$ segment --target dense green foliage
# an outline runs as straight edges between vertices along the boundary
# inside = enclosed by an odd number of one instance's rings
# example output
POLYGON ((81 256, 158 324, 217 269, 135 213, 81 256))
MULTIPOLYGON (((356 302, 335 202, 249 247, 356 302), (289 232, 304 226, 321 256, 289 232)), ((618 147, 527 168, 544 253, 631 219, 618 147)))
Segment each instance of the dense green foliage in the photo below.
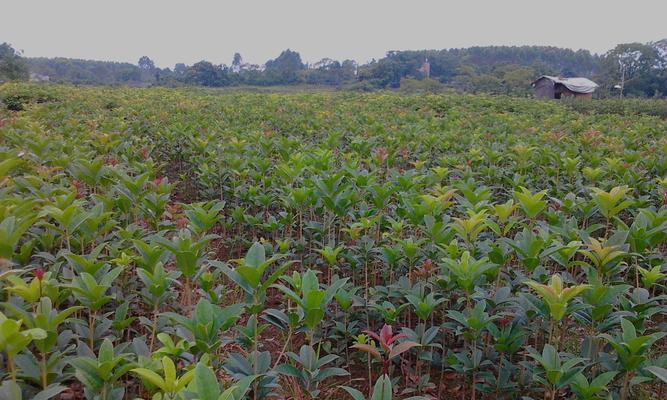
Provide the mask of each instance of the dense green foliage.
POLYGON ((596 55, 584 50, 577 51, 545 46, 493 46, 458 49, 407 51, 390 51, 384 58, 359 66, 353 60, 338 61, 326 58, 310 65, 304 64, 299 53, 288 49, 275 58, 267 61, 263 66, 245 63, 239 53, 234 54, 231 65, 216 64, 203 60, 190 66, 178 63, 173 69, 156 67, 152 60, 144 55, 137 64, 77 60, 58 58, 53 59, 37 58, 27 59, 31 72, 49 76, 52 81, 82 84, 107 84, 182 86, 189 85, 213 87, 294 85, 303 84, 351 87, 362 91, 382 88, 415 87, 414 80, 423 80, 422 86, 431 92, 448 88, 466 92, 523 96, 531 94, 531 83, 542 74, 570 77, 577 76, 592 78, 601 85, 597 92, 598 97, 620 96, 620 90, 616 86, 622 84, 624 95, 635 97, 663 97, 667 92, 667 40, 646 44, 635 43, 621 44, 603 55, 596 55), (425 60, 429 61, 430 79, 426 79, 421 69, 425 60))
MULTIPOLYGON (((142 77, 140 68, 136 65, 128 63, 86 60, 82 60, 65 58, 28 58, 27 62, 31 71, 43 75, 49 76, 51 81, 56 82, 66 82, 78 84, 113 85, 125 84, 125 85, 142 83, 142 77)), ((150 77, 149 83, 154 80, 150 77)))
POLYGON ((667 118, 667 100, 661 99, 653 99, 649 100, 645 99, 602 99, 594 101, 590 101, 587 99, 581 99, 572 98, 568 99, 564 99, 563 103, 574 110, 585 113, 613 114, 624 115, 638 115, 642 114, 660 117, 664 119, 667 118))
POLYGON ((641 97, 664 96, 667 92, 667 39, 660 42, 651 44, 631 43, 618 45, 603 56, 601 61, 600 70, 597 75, 599 82, 607 89, 619 84, 623 87, 623 95, 637 96, 641 97))
POLYGON ((2 260, 0 334, 3 380, 0 398, 25 398, 162 399, 368 398, 559 399, 664 399, 666 286, 667 234, 667 122, 654 116, 578 112, 565 105, 514 98, 448 94, 415 96, 380 93, 247 94, 184 89, 110 89, 6 84, 0 87, 0 98, 23 98, 22 111, 0 110, 0 256, 2 260))
MULTIPOLYGON (((464 78, 483 80, 492 77, 498 79, 497 83, 499 87, 508 69, 528 68, 531 73, 529 79, 542 74, 549 74, 567 76, 593 76, 597 71, 600 58, 584 50, 576 51, 553 47, 531 46, 510 47, 506 46, 491 46, 489 47, 474 47, 463 49, 408 51, 392 51, 384 58, 367 66, 361 71, 362 79, 377 81, 380 86, 398 86, 401 78, 409 75, 416 76, 419 68, 426 58, 431 66, 431 78, 446 82, 450 82, 464 89, 464 78)), ((481 82, 467 82, 475 86, 480 86, 481 82)))
POLYGON ((20 57, 20 53, 15 50, 7 43, 0 43, 0 82, 16 80, 24 80, 28 78, 28 68, 24 60, 20 57))

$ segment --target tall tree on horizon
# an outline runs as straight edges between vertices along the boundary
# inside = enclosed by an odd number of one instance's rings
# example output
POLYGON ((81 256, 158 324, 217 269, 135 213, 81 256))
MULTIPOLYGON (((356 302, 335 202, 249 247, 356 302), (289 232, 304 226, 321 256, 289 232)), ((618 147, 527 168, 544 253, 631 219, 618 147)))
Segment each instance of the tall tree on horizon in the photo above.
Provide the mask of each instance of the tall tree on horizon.
POLYGON ((0 81, 5 80, 24 80, 29 78, 29 69, 20 52, 15 50, 10 44, 5 42, 5 43, 0 44, 0 81))
POLYGON ((142 56, 138 61, 138 65, 140 69, 148 71, 151 71, 155 69, 155 65, 153 61, 147 56, 142 56))
POLYGON ((630 95, 635 96, 645 96, 664 95, 664 84, 663 79, 665 67, 658 51, 655 47, 649 44, 635 43, 627 43, 618 45, 603 56, 600 79, 605 86, 609 88, 620 86, 620 96, 630 95))
POLYGON ((231 66, 231 71, 235 73, 237 73, 241 71, 243 63, 243 61, 242 57, 240 53, 236 52, 233 57, 233 60, 231 66))
POLYGON ((265 72, 269 75, 269 79, 273 79, 279 84, 283 84, 298 83, 300 79, 298 73, 306 68, 298 52, 288 49, 285 50, 275 59, 267 61, 265 65, 265 72))

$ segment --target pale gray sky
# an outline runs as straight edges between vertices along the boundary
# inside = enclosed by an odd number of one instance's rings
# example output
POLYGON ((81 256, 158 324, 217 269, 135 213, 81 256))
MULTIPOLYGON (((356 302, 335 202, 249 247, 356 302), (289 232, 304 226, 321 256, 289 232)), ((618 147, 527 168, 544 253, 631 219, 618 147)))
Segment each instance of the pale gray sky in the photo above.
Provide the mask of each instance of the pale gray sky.
POLYGON ((288 48, 299 51, 304 61, 313 62, 325 57, 342 60, 348 58, 363 62, 382 57, 388 50, 435 49, 481 45, 551 45, 576 49, 582 48, 601 53, 620 43, 637 41, 646 42, 667 38, 667 0, 402 0, 238 0, 234 1, 194 0, 59 0, 0 0, 0 42, 7 41, 30 56, 63 57, 136 62, 141 55, 148 55, 162 68, 178 62, 193 63, 203 59, 216 63, 230 64, 234 52, 239 51, 246 62, 261 64, 288 48))

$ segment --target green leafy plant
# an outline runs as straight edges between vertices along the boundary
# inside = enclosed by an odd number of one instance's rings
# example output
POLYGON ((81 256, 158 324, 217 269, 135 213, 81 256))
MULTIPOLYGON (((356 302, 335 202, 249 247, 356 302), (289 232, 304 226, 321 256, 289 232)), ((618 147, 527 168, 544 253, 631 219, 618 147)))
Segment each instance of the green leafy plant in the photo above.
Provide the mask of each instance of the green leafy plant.
POLYGON ((608 276, 617 270, 620 262, 627 254, 622 245, 616 244, 611 240, 600 240, 590 237, 589 242, 586 249, 579 250, 579 252, 585 256, 599 272, 602 276, 608 276))
POLYGON ((648 358, 646 353, 653 344, 667 334, 667 332, 658 332, 648 335, 638 336, 634 325, 625 318, 621 318, 621 334, 614 336, 607 334, 600 335, 615 351, 622 370, 624 374, 623 386, 621 390, 621 398, 626 399, 628 395, 629 385, 630 380, 637 370, 648 358))
POLYGON ((514 196, 519 204, 521 208, 527 216, 532 219, 536 218, 546 207, 547 203, 541 199, 546 195, 547 191, 545 190, 540 191, 534 194, 531 191, 524 187, 520 187, 520 191, 515 191, 514 196))
POLYGON ((37 219, 35 216, 26 216, 22 218, 15 216, 6 216, 0 224, 0 258, 10 259, 10 260, 14 258, 15 252, 20 240, 37 219))
POLYGON ((455 223, 451 226, 457 233, 462 238, 469 244, 472 244, 477 238, 487 227, 487 213, 485 209, 478 212, 474 212, 470 209, 468 212, 468 218, 465 219, 461 218, 454 218, 455 223))
POLYGON ((268 277, 264 278, 265 272, 272 264, 285 257, 282 255, 275 255, 267 259, 265 247, 257 241, 250 248, 243 259, 234 260, 238 265, 233 269, 229 268, 228 266, 220 263, 213 263, 217 266, 248 295, 249 299, 247 308, 251 314, 258 314, 261 310, 266 295, 266 291, 271 285, 277 281, 284 272, 293 262, 285 263, 272 272, 268 277))
POLYGON ((638 270, 641 276, 642 282, 646 289, 653 287, 653 285, 667 277, 667 273, 662 272, 662 268, 659 264, 650 269, 647 269, 637 266, 637 270, 638 270))
POLYGON ((195 235, 202 236, 212 228, 219 220, 219 215, 225 206, 225 202, 210 202, 206 203, 194 203, 186 205, 186 208, 184 212, 188 220, 190 228, 195 235))
POLYGON ((156 400, 169 399, 175 399, 177 394, 183 390, 193 378, 195 373, 194 369, 188 371, 177 377, 176 365, 169 357, 165 356, 161 358, 162 370, 162 375, 159 374, 149 369, 143 368, 134 368, 130 371, 137 375, 145 381, 158 388, 160 395, 152 398, 156 400))
POLYGON ((606 394, 609 390, 608 386, 618 373, 617 371, 609 371, 597 375, 594 379, 590 380, 582 373, 577 374, 570 385, 573 391, 577 396, 578 399, 583 400, 599 400, 607 398, 606 394))
POLYGON ((89 347, 94 349, 95 316, 100 309, 109 302, 114 299, 114 295, 108 295, 107 292, 123 270, 120 266, 110 271, 98 280, 91 274, 84 272, 72 279, 71 283, 67 285, 79 302, 89 309, 88 322, 88 331, 89 347))
POLYGON ((586 284, 564 287, 562 280, 559 274, 554 274, 551 278, 549 285, 540 284, 533 281, 526 281, 525 284, 529 286, 540 295, 549 308, 551 317, 556 322, 560 321, 567 313, 568 304, 576 297, 592 286, 586 284))
POLYGON ((16 381, 16 368, 14 363, 14 359, 18 353, 25 349, 33 340, 42 340, 47 338, 47 332, 40 328, 22 329, 22 320, 16 320, 8 318, 4 314, 0 312, 0 350, 6 354, 8 366, 10 371, 10 375, 13 381, 16 381))
POLYGON ((231 353, 223 365, 224 370, 234 378, 239 381, 246 379, 252 379, 252 386, 251 390, 253 398, 260 399, 264 399, 270 397, 275 394, 275 390, 280 387, 277 381, 277 372, 271 367, 271 354, 268 352, 262 352, 254 351, 245 356, 239 353, 231 353))
POLYGON ((184 316, 173 312, 167 312, 163 314, 184 328, 192 335, 192 339, 195 343, 194 347, 199 353, 213 354, 221 344, 221 340, 219 332, 230 328, 240 316, 240 313, 243 308, 243 304, 237 304, 229 306, 224 309, 216 305, 212 304, 207 299, 201 299, 195 308, 190 318, 184 316))
MULTIPOLYGON (((3 381, 0 387, 0 400, 24 400, 23 392, 20 385, 13 381, 9 380, 10 381, 3 381)), ((33 395, 30 399, 35 400, 46 400, 54 398, 67 389, 66 387, 58 385, 54 385, 33 395)))
POLYGON ((470 252, 464 251, 459 260, 448 258, 443 259, 444 267, 451 273, 453 278, 459 287, 465 291, 469 296, 473 292, 475 285, 480 284, 485 276, 485 274, 496 266, 488 261, 490 260, 485 257, 479 260, 477 260, 470 255, 470 252))
POLYGON ((294 364, 282 364, 277 367, 277 371, 282 374, 294 377, 302 386, 308 395, 312 398, 317 398, 321 392, 318 388, 319 384, 326 379, 333 376, 345 376, 350 374, 342 368, 330 367, 324 367, 336 360, 338 356, 331 354, 321 357, 319 357, 315 350, 310 346, 304 344, 300 349, 299 354, 291 353, 287 353, 288 357, 292 360, 294 364))
POLYGON ((223 391, 219 383, 215 374, 211 368, 200 362, 198 362, 194 370, 194 374, 192 382, 194 387, 188 390, 195 395, 194 399, 205 400, 243 400, 251 385, 257 377, 253 376, 244 377, 223 391))
POLYGON ((443 298, 436 298, 435 293, 431 292, 432 293, 424 294, 426 293, 416 294, 408 293, 405 297, 412 306, 418 318, 425 321, 430 317, 439 305, 446 300, 443 298))
POLYGON ((618 186, 613 188, 608 192, 607 192, 595 187, 591 188, 593 194, 592 196, 601 213, 608 221, 622 211, 633 204, 633 200, 622 200, 632 189, 625 186, 618 186))
MULTIPOLYGON (((585 284, 575 285, 568 287, 564 287, 562 280, 559 274, 554 274, 551 278, 549 285, 540 284, 533 281, 527 281, 524 283, 536 291, 548 308, 551 321, 551 325, 549 335, 549 343, 553 340, 554 331, 558 331, 558 325, 561 320, 572 311, 569 307, 572 300, 591 287, 591 285, 585 284)), ((556 334, 556 344, 560 343, 560 334, 556 334)))
MULTIPOLYGON (((333 299, 338 290, 345 285, 348 279, 343 279, 335 281, 326 289, 322 289, 314 271, 309 270, 301 275, 297 274, 299 283, 296 288, 298 293, 283 285, 278 284, 273 285, 298 305, 302 320, 304 325, 311 333, 320 323, 325 315, 326 307, 333 299)), ((311 334, 311 341, 313 339, 311 334)))
POLYGON ((193 238, 191 232, 186 229, 182 229, 171 241, 161 237, 156 238, 156 242, 173 254, 178 268, 185 280, 183 295, 183 304, 189 307, 192 303, 192 281, 204 260, 202 255, 205 251, 205 246, 217 236, 211 235, 206 235, 199 238, 193 238))
MULTIPOLYGON (((389 400, 393 399, 392 383, 388 375, 384 374, 377 381, 373 387, 372 393, 369 399, 372 400, 389 400)), ((356 389, 346 386, 340 386, 355 400, 366 400, 366 397, 360 392, 356 389)))
MULTIPOLYGON (((42 297, 39 302, 33 313, 28 312, 12 305, 8 305, 8 309, 20 317, 26 327, 30 329, 45 332, 46 336, 43 338, 33 336, 33 343, 41 355, 39 364, 40 378, 43 390, 47 390, 50 385, 49 366, 52 362, 48 358, 48 354, 53 351, 57 343, 59 328, 70 316, 84 307, 78 306, 71 307, 59 312, 56 308, 55 310, 49 297, 42 297)), ((56 359, 61 355, 57 353, 53 355, 56 359)))
POLYGON ((6 291, 23 299, 26 303, 31 304, 37 303, 42 296, 48 294, 53 294, 53 286, 51 282, 51 273, 40 271, 38 276, 36 276, 28 283, 18 276, 14 274, 14 271, 10 271, 4 278, 12 285, 4 288, 6 291))
POLYGON ((533 378, 547 388, 548 399, 555 400, 557 395, 557 391, 571 384, 581 372, 584 368, 581 364, 586 360, 575 357, 567 359, 563 362, 560 356, 555 348, 549 344, 545 344, 541 354, 532 349, 529 356, 538 362, 539 367, 534 370, 533 378))
POLYGON ((103 400, 115 400, 122 399, 125 392, 125 387, 115 385, 121 378, 135 366, 129 360, 131 354, 125 353, 117 353, 111 341, 106 338, 100 346, 98 356, 90 355, 81 355, 69 361, 75 370, 75 375, 79 381, 83 383, 87 398, 103 400))
POLYGON ((395 324, 397 320, 401 314, 411 304, 406 303, 396 306, 394 304, 387 301, 385 301, 380 304, 373 304, 371 305, 376 311, 382 315, 385 324, 390 325, 395 324))

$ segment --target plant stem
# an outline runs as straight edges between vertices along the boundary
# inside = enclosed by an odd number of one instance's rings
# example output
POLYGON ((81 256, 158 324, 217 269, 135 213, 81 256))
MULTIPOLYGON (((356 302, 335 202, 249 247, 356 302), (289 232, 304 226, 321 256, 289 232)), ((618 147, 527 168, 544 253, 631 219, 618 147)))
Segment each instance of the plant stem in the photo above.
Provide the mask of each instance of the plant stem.
POLYGON ((89 346, 92 352, 93 350, 94 352, 94 312, 90 310, 88 318, 89 336, 89 346))
POLYGON ((504 358, 504 354, 502 351, 500 354, 500 358, 498 366, 496 381, 496 383, 495 398, 499 398, 500 383, 500 379, 501 371, 503 366, 504 358))
MULTIPOLYGON (((345 343, 346 363, 346 367, 349 372, 350 369, 350 363, 349 348, 348 343, 349 345, 349 339, 348 334, 349 336, 348 327, 348 313, 344 311, 344 318, 345 330, 344 335, 345 339, 345 343)), ((353 376, 349 375, 350 383, 353 376)))
MULTIPOLYGON (((258 337, 259 333, 258 328, 258 322, 256 317, 254 328, 253 337, 254 335, 253 345, 253 349, 254 351, 258 351, 258 343, 259 339, 258 337)), ((257 304, 258 302, 257 296, 255 294, 254 299, 254 303, 257 304)))
POLYGON ((47 364, 46 353, 42 353, 41 356, 41 377, 42 389, 46 389, 48 385, 47 372, 47 364))
POLYGON ((471 388, 472 392, 471 397, 472 400, 476 400, 476 389, 475 384, 476 376, 475 371, 473 368, 472 377, 471 388))
POLYGON ((152 352, 154 348, 156 332, 157 328, 157 318, 158 304, 156 304, 153 313, 152 325, 150 343, 150 351, 152 352))
POLYGON ((8 367, 10 371, 10 375, 12 380, 16 383, 17 379, 16 378, 16 372, 14 363, 14 359, 12 355, 8 354, 7 355, 7 359, 8 367))
POLYGON ((292 334, 292 328, 290 327, 288 331, 288 335, 284 345, 274 364, 273 368, 275 369, 284 355, 288 345, 289 345, 292 334))
POLYGON ((367 356, 368 376, 368 393, 369 399, 372 395, 373 389, 372 380, 371 361, 371 356, 369 353, 367 356))
POLYGON ((630 379, 631 377, 631 372, 627 371, 624 377, 623 384, 620 395, 620 400, 626 400, 627 398, 629 387, 628 389, 630 379))
MULTIPOLYGON (((442 329, 442 334, 441 338, 442 344, 441 367, 440 372, 440 381, 438 391, 438 398, 442 398, 442 390, 444 386, 443 381, 444 381, 445 367, 445 348, 446 336, 444 329, 442 329)), ((445 312, 443 309, 443 322, 445 319, 445 312)))
POLYGON ((186 276, 183 298, 184 296, 184 304, 188 309, 190 305, 190 278, 186 276))

